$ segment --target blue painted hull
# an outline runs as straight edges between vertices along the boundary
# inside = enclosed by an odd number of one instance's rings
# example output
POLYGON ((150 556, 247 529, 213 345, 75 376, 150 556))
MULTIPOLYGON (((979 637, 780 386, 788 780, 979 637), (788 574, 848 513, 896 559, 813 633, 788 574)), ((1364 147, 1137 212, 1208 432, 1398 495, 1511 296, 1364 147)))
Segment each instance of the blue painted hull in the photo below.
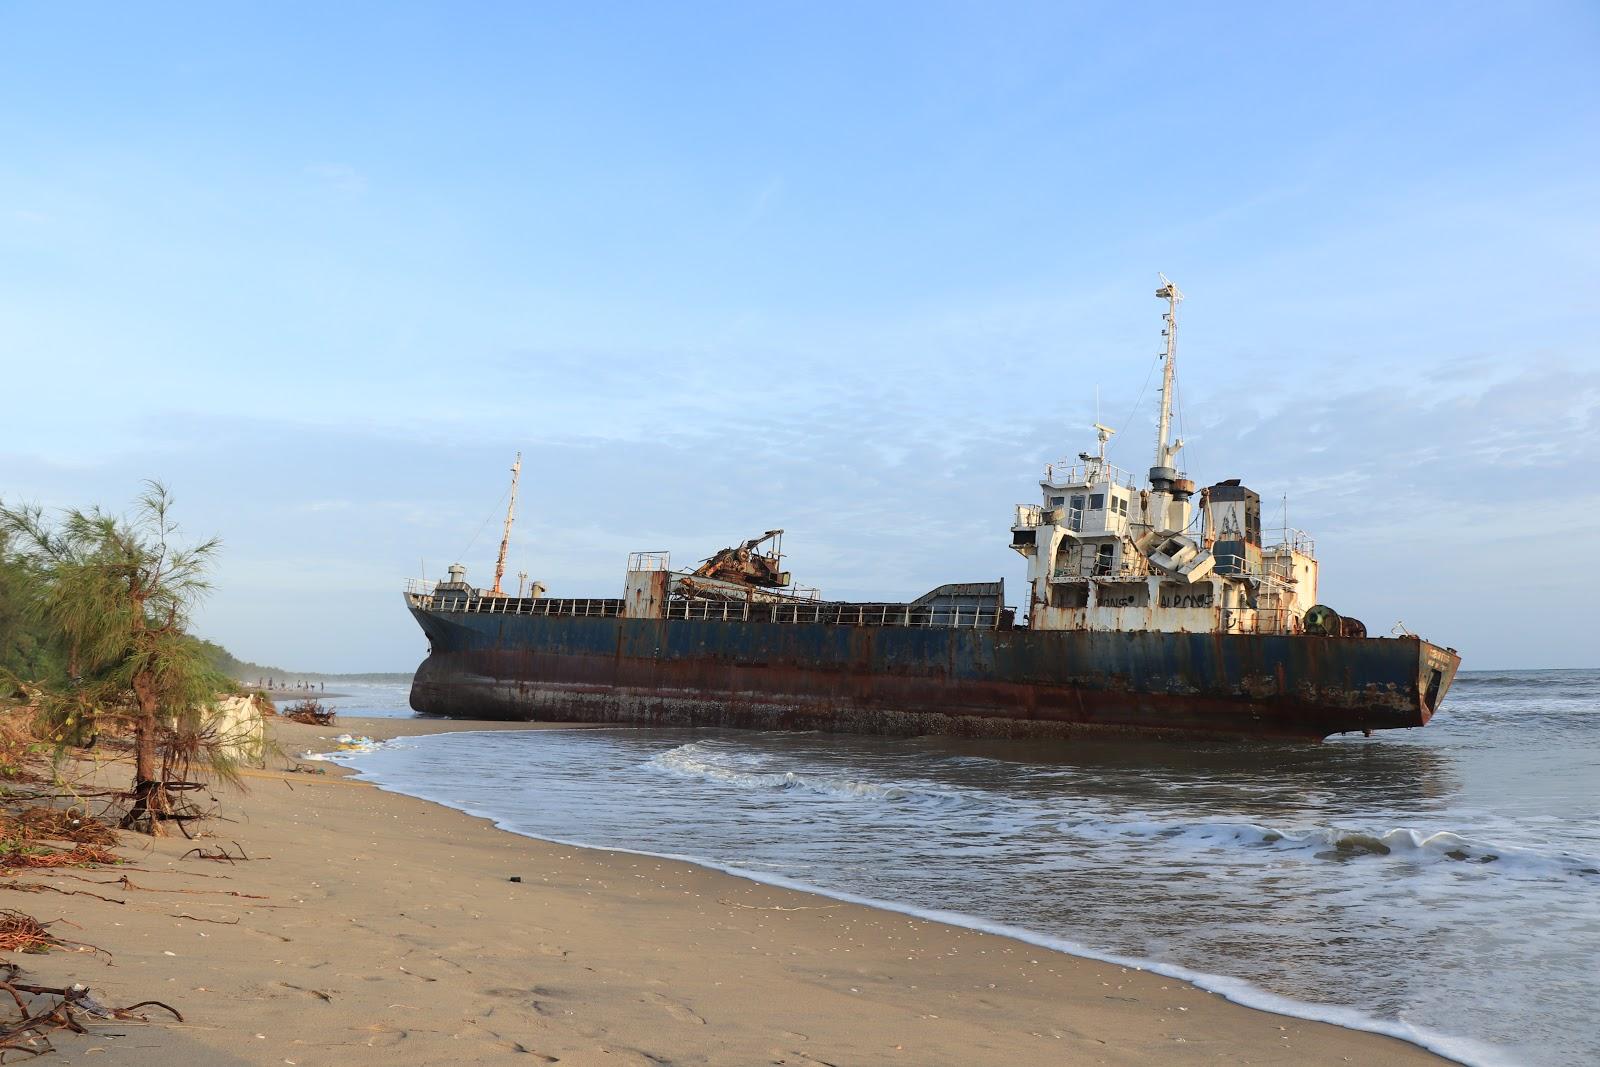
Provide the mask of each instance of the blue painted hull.
POLYGON ((428 610, 412 606, 432 649, 412 682, 411 705, 421 713, 466 718, 700 725, 870 733, 981 736, 1069 736, 1082 731, 1124 731, 1166 735, 1321 738, 1333 733, 1422 726, 1438 708, 1460 663, 1455 653, 1416 638, 1385 638, 958 629, 488 614, 428 610))

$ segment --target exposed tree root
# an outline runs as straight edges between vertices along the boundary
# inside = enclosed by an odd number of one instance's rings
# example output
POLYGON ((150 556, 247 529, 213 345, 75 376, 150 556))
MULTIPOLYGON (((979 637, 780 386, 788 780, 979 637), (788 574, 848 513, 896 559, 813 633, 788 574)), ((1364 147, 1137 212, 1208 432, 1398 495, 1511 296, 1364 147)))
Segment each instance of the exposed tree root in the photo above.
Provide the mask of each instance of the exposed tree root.
POLYGON ((41 953, 47 952, 52 948, 64 948, 76 951, 86 951, 105 954, 109 959, 110 953, 94 945, 60 938, 49 931, 50 923, 43 923, 24 913, 9 909, 0 909, 0 951, 10 952, 41 953))
POLYGON ((65 852, 21 842, 13 842, 11 847, 0 852, 0 868, 15 869, 27 869, 113 865, 121 862, 121 858, 103 846, 80 844, 65 852))
POLYGON ((0 882, 0 889, 30 893, 51 892, 63 895, 80 895, 119 905, 127 903, 126 901, 83 890, 69 890, 40 883, 25 883, 12 880, 0 882))
POLYGON ((191 849, 182 855, 180 859, 196 858, 229 863, 233 864, 239 861, 247 861, 251 859, 238 842, 234 840, 233 845, 238 851, 237 855, 230 854, 225 846, 218 846, 213 849, 198 847, 191 849))

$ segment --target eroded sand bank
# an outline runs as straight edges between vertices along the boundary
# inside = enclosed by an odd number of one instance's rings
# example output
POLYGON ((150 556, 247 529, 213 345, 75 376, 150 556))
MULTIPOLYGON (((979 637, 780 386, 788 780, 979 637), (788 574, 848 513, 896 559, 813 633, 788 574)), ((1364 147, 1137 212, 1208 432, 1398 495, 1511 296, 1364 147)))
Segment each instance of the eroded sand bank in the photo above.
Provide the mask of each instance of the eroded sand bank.
MULTIPOLYGON (((361 1065, 473 1063, 947 1065, 1188 1062, 1417 1063, 1443 1061, 1404 1042, 1244 1008, 1175 980, 1044 950, 1011 940, 768 886, 683 863, 554 845, 499 831, 483 820, 359 783, 329 764, 325 776, 285 773, 278 761, 250 775, 247 798, 219 792, 228 821, 209 825, 215 840, 169 839, 122 850, 138 869, 126 873, 140 889, 118 891, 51 874, 29 879, 123 898, 120 905, 83 897, 16 900, 41 918, 65 916, 114 956, 114 966, 61 953, 25 959, 36 982, 86 982, 117 1004, 156 996, 185 1012, 186 1025, 117 1025, 87 1039, 56 1040, 71 1059, 95 1063, 361 1065), (235 865, 179 859, 190 847, 236 841, 252 859, 235 865)), ((286 753, 325 749, 345 730, 382 737, 450 730, 529 727, 391 719, 342 719, 336 729, 277 722, 273 728, 286 753)))

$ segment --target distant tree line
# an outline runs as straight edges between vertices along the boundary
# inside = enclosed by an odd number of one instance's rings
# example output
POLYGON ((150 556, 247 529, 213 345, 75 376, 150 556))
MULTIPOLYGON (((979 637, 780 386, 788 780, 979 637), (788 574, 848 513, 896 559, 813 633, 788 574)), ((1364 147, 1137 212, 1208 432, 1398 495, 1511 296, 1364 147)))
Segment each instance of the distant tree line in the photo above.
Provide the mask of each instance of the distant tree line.
POLYGON ((240 660, 221 645, 205 639, 195 638, 196 644, 213 668, 230 678, 242 681, 252 681, 258 678, 282 678, 288 676, 288 672, 276 667, 266 666, 248 661, 240 660))

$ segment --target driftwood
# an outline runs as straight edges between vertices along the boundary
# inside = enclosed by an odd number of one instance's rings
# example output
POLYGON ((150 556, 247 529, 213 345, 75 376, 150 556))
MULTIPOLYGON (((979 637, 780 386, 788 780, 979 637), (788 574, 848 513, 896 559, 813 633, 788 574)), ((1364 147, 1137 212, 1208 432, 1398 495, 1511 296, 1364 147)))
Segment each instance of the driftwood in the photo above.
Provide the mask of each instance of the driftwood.
POLYGON ((334 723, 336 715, 335 711, 315 699, 307 699, 288 707, 280 713, 280 717, 308 725, 328 726, 334 723))
POLYGON ((0 990, 9 995, 15 1004, 19 1017, 13 1021, 0 1020, 0 1064, 8 1052, 20 1052, 35 1056, 55 1051, 49 1040, 50 1032, 65 1030, 80 1034, 88 1033, 78 1016, 94 1020, 149 1021, 148 1015, 138 1013, 140 1009, 159 1009, 168 1013, 178 1022, 183 1022, 183 1016, 174 1008, 158 1000, 146 1000, 121 1008, 109 1006, 98 1000, 87 986, 79 983, 69 987, 52 987, 17 981, 21 970, 12 964, 0 964, 0 990), (33 1002, 24 999, 24 995, 35 998, 33 1002))

